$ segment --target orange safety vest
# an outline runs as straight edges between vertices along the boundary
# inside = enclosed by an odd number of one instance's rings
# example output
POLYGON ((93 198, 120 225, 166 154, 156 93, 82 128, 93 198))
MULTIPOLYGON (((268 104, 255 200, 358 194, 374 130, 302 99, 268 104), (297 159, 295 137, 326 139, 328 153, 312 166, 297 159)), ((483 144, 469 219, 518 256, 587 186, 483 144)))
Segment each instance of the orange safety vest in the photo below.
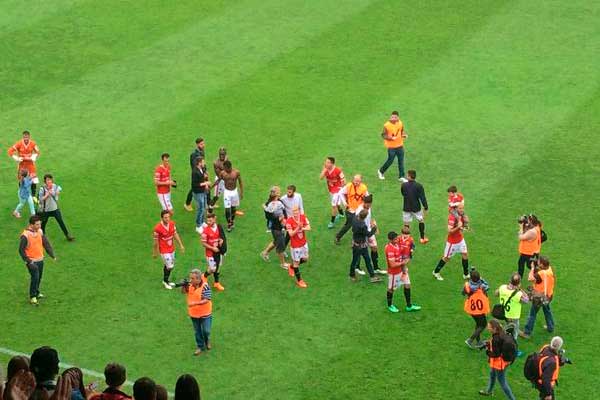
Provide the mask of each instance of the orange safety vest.
POLYGON ((384 125, 384 129, 389 137, 392 139, 385 139, 384 144, 386 148, 395 148, 402 147, 404 138, 402 137, 403 129, 403 125, 402 121, 398 120, 395 124, 388 120, 384 125))
POLYGON ((534 228, 536 231, 536 238, 530 241, 526 240, 520 240, 519 245, 519 253, 521 254, 528 255, 539 254, 541 247, 541 229, 538 225, 534 228))
POLYGON ((487 296, 481 287, 476 290, 477 291, 471 293, 469 283, 465 281, 465 292, 468 296, 464 303, 464 310, 467 314, 472 315, 487 315, 490 311, 489 300, 487 296))
POLYGON ((204 277, 202 277, 202 284, 197 288, 191 285, 188 288, 187 299, 189 316, 193 318, 208 317, 212 312, 212 301, 210 300, 204 304, 191 306, 190 304, 193 303, 198 302, 202 300, 202 294, 204 287, 208 284, 204 277))
POLYGON ((25 229, 22 234, 27 240, 27 246, 25 249, 25 255, 33 261, 39 261, 43 260, 44 256, 43 247, 43 243, 42 239, 43 233, 41 229, 35 232, 28 229, 25 229))
MULTIPOLYGON (((560 360, 558 355, 549 356, 545 355, 547 356, 541 356, 539 360, 538 369, 538 374, 540 378, 538 380, 538 384, 542 385, 542 376, 543 372, 542 367, 544 361, 550 357, 554 357, 555 358, 556 366, 555 370, 551 378, 551 387, 554 387, 556 382, 558 379, 560 367, 560 360)), ((547 345, 546 345, 541 348, 540 353, 541 353, 549 346, 547 345)))
POLYGON ((363 204, 363 199, 366 194, 368 190, 366 185, 362 183, 356 188, 352 182, 347 185, 347 200, 348 208, 352 213, 357 209, 359 205, 363 204))
POLYGON ((555 278, 551 266, 546 270, 542 270, 538 271, 538 275, 539 274, 542 281, 539 284, 534 282, 534 286, 533 287, 535 292, 542 293, 547 297, 550 298, 553 296, 555 282, 555 278))

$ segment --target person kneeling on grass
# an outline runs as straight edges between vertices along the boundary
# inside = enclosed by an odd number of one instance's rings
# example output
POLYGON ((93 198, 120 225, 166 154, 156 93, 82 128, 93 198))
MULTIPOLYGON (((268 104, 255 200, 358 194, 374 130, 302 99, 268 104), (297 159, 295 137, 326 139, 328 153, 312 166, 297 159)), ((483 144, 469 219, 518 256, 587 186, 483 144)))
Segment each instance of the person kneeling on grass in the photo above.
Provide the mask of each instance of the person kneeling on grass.
POLYGON ((485 343, 481 342, 481 334, 486 327, 487 321, 486 316, 490 311, 489 300, 487 294, 489 287, 488 283, 481 277, 479 272, 472 266, 469 281, 465 282, 462 292, 466 297, 464 304, 464 311, 474 319, 475 323, 475 328, 471 336, 465 340, 467 346, 474 349, 480 349, 485 347, 485 343))
POLYGON ((411 292, 410 281, 407 264, 411 261, 414 248, 414 240, 410 235, 410 231, 408 227, 403 227, 401 237, 394 231, 388 233, 388 243, 385 248, 385 252, 388 268, 387 306, 389 311, 393 313, 399 312, 399 310, 393 303, 393 296, 394 292, 399 286, 403 286, 406 303, 405 311, 419 311, 421 307, 411 302, 411 292))

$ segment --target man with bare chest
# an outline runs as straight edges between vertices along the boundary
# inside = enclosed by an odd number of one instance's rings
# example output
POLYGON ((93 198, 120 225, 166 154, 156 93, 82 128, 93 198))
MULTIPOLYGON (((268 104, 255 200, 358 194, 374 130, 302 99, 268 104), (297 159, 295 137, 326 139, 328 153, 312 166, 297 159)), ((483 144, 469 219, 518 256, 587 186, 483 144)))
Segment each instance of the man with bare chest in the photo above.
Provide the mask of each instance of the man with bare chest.
POLYGON ((230 231, 234 228, 234 221, 236 213, 236 207, 238 207, 243 196, 243 184, 239 170, 232 168, 232 164, 230 160, 225 160, 223 163, 224 170, 220 174, 219 179, 222 181, 224 186, 223 195, 225 214, 227 221, 227 230, 230 231), (238 183, 239 185, 239 192, 238 189, 238 183))

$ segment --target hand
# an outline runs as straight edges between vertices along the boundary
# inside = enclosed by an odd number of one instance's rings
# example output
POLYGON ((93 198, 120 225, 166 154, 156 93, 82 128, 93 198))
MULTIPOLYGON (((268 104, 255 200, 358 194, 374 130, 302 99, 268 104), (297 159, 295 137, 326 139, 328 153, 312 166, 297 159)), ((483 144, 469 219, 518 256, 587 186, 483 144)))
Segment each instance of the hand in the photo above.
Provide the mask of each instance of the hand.
POLYGON ((6 400, 28 400, 34 391, 35 389, 35 379, 32 373, 21 370, 15 375, 7 385, 5 389, 4 396, 6 400))
POLYGON ((181 252, 184 253, 185 253, 185 247, 183 246, 181 246, 181 252))
POLYGON ((24 161, 24 158, 22 157, 18 157, 18 162, 20 162, 24 161))
POLYGON ((71 397, 72 379, 71 375, 67 374, 66 376, 58 378, 56 389, 52 395, 49 400, 70 400, 71 397))
POLYGON ((212 251, 215 253, 220 253, 220 251, 218 247, 213 247, 212 251))

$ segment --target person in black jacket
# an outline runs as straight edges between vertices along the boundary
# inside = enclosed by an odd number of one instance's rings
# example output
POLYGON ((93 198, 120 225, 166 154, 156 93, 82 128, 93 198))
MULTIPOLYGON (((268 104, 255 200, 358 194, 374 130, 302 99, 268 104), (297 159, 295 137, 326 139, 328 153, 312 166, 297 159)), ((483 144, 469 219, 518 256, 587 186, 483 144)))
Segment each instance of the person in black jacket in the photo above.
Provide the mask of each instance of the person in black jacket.
POLYGON ((536 385, 539 392, 539 398, 542 400, 555 400, 554 388, 558 379, 560 367, 564 364, 564 360, 560 355, 563 344, 563 339, 557 336, 553 337, 549 345, 544 346, 540 352, 539 364, 539 370, 541 370, 541 375, 536 385))
POLYGON ((479 394, 483 396, 492 396, 496 380, 498 381, 507 398, 510 400, 516 400, 509 385, 506 378, 506 370, 510 364, 509 362, 505 361, 502 355, 502 350, 504 342, 507 339, 507 335, 498 320, 493 319, 488 322, 487 327, 488 330, 492 335, 490 340, 486 342, 486 353, 488 357, 490 369, 489 379, 487 388, 479 391, 479 394))
POLYGON ((366 225, 365 220, 368 215, 368 210, 363 209, 352 222, 352 253, 353 255, 349 274, 352 281, 356 281, 356 270, 357 269, 361 255, 364 258, 370 278, 371 283, 381 282, 381 278, 375 275, 375 274, 368 250, 368 238, 376 233, 378 227, 374 226, 369 230, 366 225))
POLYGON ((209 181, 204 159, 203 157, 199 156, 195 161, 195 165, 192 171, 191 179, 192 181, 192 194, 197 204, 196 225, 197 228, 201 226, 204 221, 204 218, 207 200, 211 185, 209 181))
MULTIPOLYGON (((205 147, 205 143, 203 138, 200 137, 195 140, 196 147, 190 155, 190 166, 193 171, 196 165, 197 158, 201 157, 205 159, 205 153, 204 149, 205 147)), ((186 210, 191 212, 193 209, 191 205, 192 200, 193 196, 193 181, 192 183, 192 187, 189 191, 187 195, 186 200, 184 207, 186 210)))
POLYGON ((423 186, 419 183, 415 181, 416 177, 416 170, 409 170, 407 175, 409 180, 401 185, 401 192, 404 198, 403 211, 403 221, 405 226, 409 227, 414 217, 419 223, 420 243, 425 244, 429 242, 429 240, 425 235, 425 226, 424 219, 428 209, 428 205, 423 186))

